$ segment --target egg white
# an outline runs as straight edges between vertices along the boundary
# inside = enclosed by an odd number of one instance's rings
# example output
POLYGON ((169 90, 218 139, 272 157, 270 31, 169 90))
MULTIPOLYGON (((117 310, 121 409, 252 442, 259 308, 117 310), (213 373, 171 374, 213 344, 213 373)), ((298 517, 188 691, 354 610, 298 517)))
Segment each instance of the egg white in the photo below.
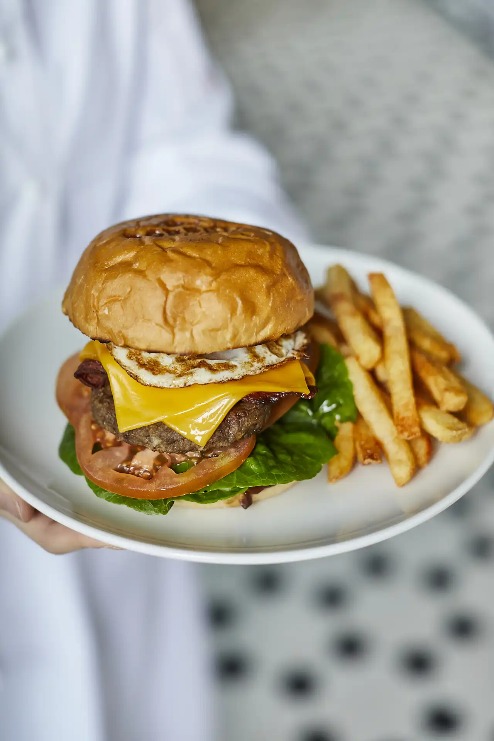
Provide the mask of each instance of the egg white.
POLYGON ((143 385, 165 388, 179 388, 191 385, 223 382, 257 374, 293 359, 302 357, 308 341, 304 332, 300 330, 292 334, 284 336, 277 340, 250 347, 241 348, 200 356, 170 354, 141 351, 109 344, 108 347, 114 358, 129 375, 143 385))

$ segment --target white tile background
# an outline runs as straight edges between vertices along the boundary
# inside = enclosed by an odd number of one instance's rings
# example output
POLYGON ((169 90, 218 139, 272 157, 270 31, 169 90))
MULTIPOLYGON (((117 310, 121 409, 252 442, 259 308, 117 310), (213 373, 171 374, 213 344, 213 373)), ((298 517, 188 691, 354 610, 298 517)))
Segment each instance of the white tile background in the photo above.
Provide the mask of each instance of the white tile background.
MULTIPOLYGON (((428 275, 456 292, 494 326, 494 64, 479 48, 419 0, 199 0, 198 5, 213 49, 237 89, 239 121, 265 142, 280 162, 285 186, 309 223, 317 240, 382 256, 428 275)), ((435 520, 389 542, 357 553, 309 563, 272 568, 203 567, 202 572, 212 608, 222 714, 222 741, 425 741, 446 738, 474 741, 494 741, 494 477, 491 473, 465 499, 435 520), (420 652, 409 665, 404 658, 411 649, 420 652)))

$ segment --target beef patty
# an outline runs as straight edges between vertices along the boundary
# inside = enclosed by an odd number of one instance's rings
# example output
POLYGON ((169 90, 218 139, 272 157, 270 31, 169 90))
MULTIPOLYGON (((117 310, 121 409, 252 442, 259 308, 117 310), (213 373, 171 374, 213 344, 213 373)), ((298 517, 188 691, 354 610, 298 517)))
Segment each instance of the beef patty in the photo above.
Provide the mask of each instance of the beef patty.
POLYGON ((117 426, 114 403, 108 380, 99 388, 92 388, 91 397, 92 414, 95 421, 102 427, 116 435, 117 438, 133 445, 139 445, 159 452, 187 454, 191 457, 210 456, 229 447, 235 442, 261 431, 268 421, 273 406, 279 399, 266 394, 259 398, 252 396, 243 398, 229 412, 203 448, 184 437, 161 422, 156 423, 129 431, 120 433, 117 426))

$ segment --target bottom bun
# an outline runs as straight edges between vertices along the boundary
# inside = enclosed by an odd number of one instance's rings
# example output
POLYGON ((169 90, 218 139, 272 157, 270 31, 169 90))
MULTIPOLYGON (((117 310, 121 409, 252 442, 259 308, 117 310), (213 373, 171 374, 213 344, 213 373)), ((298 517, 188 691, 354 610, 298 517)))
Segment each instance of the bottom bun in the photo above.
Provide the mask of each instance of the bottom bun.
MULTIPOLYGON (((193 508, 214 508, 237 507, 241 506, 241 502, 242 494, 238 494, 230 498, 211 503, 203 504, 186 500, 178 499, 175 500, 175 505, 177 506, 193 508)), ((290 483, 267 487, 261 491, 252 495, 252 504, 262 500, 270 498, 282 493, 298 482, 290 482, 290 483)))

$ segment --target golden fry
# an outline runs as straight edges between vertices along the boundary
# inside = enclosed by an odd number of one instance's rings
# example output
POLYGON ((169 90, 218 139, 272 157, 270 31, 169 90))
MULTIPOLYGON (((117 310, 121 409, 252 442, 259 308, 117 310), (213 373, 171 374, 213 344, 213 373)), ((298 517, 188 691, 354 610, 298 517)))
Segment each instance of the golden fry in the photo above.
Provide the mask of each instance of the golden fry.
POLYGON ((354 298, 356 305, 359 310, 366 318, 373 327, 379 330, 382 328, 382 321, 380 316, 376 309, 371 297, 359 291, 358 287, 355 286, 354 291, 354 298))
POLYGON ((382 451, 378 441, 371 431, 367 423, 361 415, 359 415, 355 424, 354 431, 355 445, 357 460, 362 465, 376 464, 382 462, 382 451))
POLYGON ((421 468, 425 467, 429 462, 432 456, 433 449, 431 437, 426 431, 422 431, 420 436, 410 441, 411 448, 418 466, 421 468))
POLYGON ((334 265, 328 270, 326 284, 324 288, 324 299, 330 306, 346 341, 353 352, 364 367, 369 369, 374 367, 381 357, 382 351, 379 337, 356 306, 354 300, 354 291, 352 285, 352 280, 345 269, 339 265, 334 265))
POLYGON ((407 440, 420 436, 420 425, 415 402, 407 337, 402 313, 394 292, 386 278, 382 273, 373 273, 368 276, 374 303, 383 323, 383 334, 384 362, 388 386, 392 401, 394 423, 400 436, 407 440))
POLYGON ((328 344, 337 349, 339 348, 342 343, 342 337, 338 326, 335 321, 316 311, 307 324, 308 333, 315 341, 321 344, 328 344))
POLYGON ((488 423, 494 416, 494 406, 491 400, 477 387, 465 378, 459 374, 455 374, 465 388, 468 396, 467 402, 461 413, 461 417, 470 425, 477 427, 488 423))
POLYGON ((432 325, 416 310, 410 307, 405 307, 403 313, 408 335, 411 342, 419 349, 441 362, 447 364, 459 362, 461 359, 461 355, 455 345, 444 338, 442 334, 432 325))
POLYGON ((386 385, 387 379, 386 369, 383 361, 381 360, 375 367, 373 370, 377 381, 382 385, 386 385))
POLYGON ((400 437, 383 398, 371 375, 363 369, 355 358, 350 357, 346 359, 348 373, 353 386, 355 402, 360 413, 381 445, 388 461, 394 480, 398 486, 404 486, 413 476, 416 469, 416 464, 414 456, 408 443, 400 437))
POLYGON ((352 422, 345 422, 340 424, 334 443, 337 453, 329 460, 328 467, 328 481, 333 483, 347 476, 353 468, 355 460, 354 425, 352 422))
POLYGON ((468 399, 468 394, 462 382, 448 367, 433 359, 416 349, 411 348, 411 357, 413 369, 421 381, 441 410, 455 412, 464 408, 468 399))
POLYGON ((329 307, 325 297, 325 287, 323 286, 319 286, 315 288, 314 289, 314 294, 316 302, 318 302, 323 305, 329 307))
POLYGON ((449 443, 457 443, 467 439, 473 434, 473 428, 449 412, 441 410, 432 402, 424 399, 418 395, 417 402, 418 412, 423 429, 433 437, 442 442, 449 443))

